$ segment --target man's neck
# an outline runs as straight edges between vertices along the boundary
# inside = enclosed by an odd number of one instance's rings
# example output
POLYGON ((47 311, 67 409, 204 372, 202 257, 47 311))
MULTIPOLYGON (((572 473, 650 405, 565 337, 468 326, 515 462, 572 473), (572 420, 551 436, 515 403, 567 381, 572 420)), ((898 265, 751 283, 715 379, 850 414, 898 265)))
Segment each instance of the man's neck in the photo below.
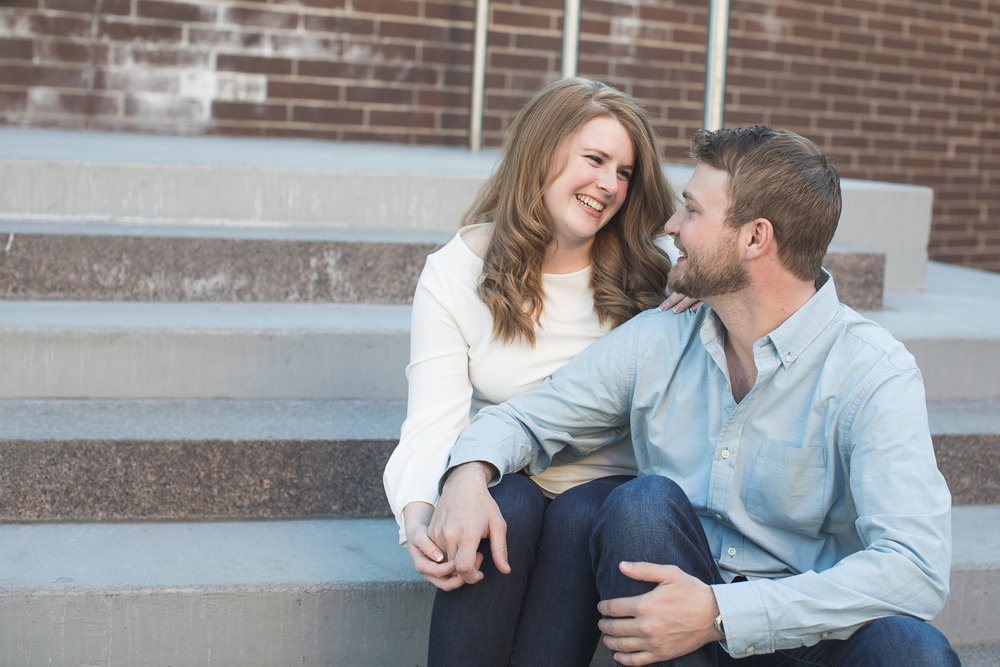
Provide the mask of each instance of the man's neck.
POLYGON ((773 276, 771 282, 752 281, 750 287, 733 294, 705 300, 719 318, 725 330, 725 351, 733 396, 739 403, 755 384, 757 373, 753 352, 753 343, 776 329, 809 300, 816 292, 814 283, 789 278, 774 280, 773 276))

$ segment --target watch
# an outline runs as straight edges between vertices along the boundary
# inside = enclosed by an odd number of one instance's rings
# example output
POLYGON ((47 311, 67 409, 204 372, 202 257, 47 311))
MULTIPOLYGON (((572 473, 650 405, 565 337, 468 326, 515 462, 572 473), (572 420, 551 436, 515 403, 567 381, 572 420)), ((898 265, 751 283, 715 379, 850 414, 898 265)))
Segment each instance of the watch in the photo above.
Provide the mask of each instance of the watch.
POLYGON ((714 626, 721 636, 723 641, 725 640, 725 634, 723 622, 721 613, 714 619, 714 626))

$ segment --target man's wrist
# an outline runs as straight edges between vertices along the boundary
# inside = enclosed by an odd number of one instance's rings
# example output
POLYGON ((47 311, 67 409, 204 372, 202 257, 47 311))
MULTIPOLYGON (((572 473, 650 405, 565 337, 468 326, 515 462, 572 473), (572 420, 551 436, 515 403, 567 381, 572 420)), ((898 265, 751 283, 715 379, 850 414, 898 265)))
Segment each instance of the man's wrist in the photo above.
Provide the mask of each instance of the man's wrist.
POLYGON ((470 461, 458 465, 447 470, 444 475, 441 483, 442 488, 454 477, 458 475, 465 477, 479 475, 486 486, 498 475, 498 471, 493 465, 483 461, 470 461))

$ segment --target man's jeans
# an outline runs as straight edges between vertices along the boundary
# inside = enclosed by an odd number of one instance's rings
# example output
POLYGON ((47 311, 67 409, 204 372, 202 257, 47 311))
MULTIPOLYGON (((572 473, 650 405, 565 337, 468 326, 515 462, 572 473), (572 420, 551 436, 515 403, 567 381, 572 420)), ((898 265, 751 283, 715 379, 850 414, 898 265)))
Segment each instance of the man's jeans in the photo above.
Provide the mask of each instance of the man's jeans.
MULTIPOLYGON (((639 477, 612 490, 600 510, 591 543, 591 550, 600 598, 607 599, 639 595, 653 589, 656 584, 629 579, 618 571, 620 561, 641 561, 674 565, 710 584, 722 583, 699 520, 682 490, 668 478, 651 475, 639 477)), ((931 626, 917 619, 896 616, 871 621, 846 640, 827 640, 811 646, 734 660, 715 642, 694 653, 662 664, 682 666, 735 665, 743 667, 799 665, 864 666, 896 665, 910 667, 960 665, 959 660, 943 635, 931 626)))
POLYGON ((588 547, 597 512, 610 491, 632 477, 622 476, 603 478, 568 490, 550 502, 525 474, 506 475, 491 491, 507 523, 508 557, 512 573, 505 575, 494 569, 487 540, 481 544, 483 580, 450 592, 436 592, 430 630, 428 664, 432 667, 446 665, 589 666, 599 638, 597 605, 598 599, 588 547))

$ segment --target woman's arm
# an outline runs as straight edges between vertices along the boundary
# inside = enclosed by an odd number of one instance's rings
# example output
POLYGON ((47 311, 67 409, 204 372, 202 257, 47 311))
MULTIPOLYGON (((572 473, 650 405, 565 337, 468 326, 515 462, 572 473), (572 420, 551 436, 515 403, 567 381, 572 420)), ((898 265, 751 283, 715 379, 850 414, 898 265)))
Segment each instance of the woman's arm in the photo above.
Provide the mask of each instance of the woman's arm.
POLYGON ((468 344, 459 325, 460 300, 454 293, 456 277, 453 271, 448 271, 446 256, 430 256, 418 282, 412 309, 410 362, 407 368, 408 388, 407 418, 402 427, 400 441, 386 465, 383 480, 389 504, 401 528, 401 542, 407 540, 406 521, 402 509, 415 502, 433 506, 437 499, 437 481, 445 468, 450 448, 468 422, 472 393, 468 362, 468 344))

